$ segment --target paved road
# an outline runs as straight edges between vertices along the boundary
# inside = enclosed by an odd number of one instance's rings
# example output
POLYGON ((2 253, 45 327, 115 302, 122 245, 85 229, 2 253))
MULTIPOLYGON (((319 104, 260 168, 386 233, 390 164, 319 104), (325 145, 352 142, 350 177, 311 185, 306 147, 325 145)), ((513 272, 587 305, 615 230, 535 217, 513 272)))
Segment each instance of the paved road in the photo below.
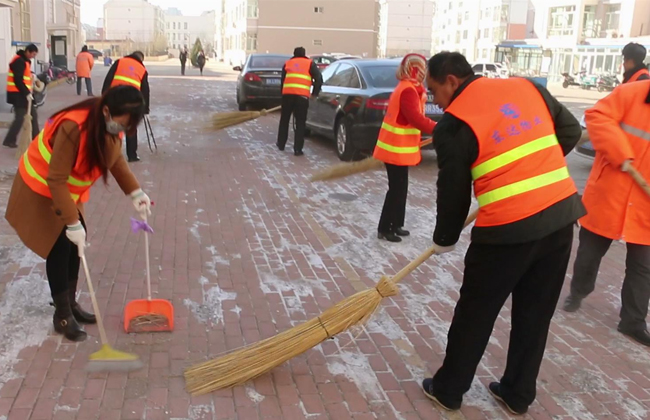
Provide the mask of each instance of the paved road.
MULTIPOLYGON (((83 370, 89 354, 98 348, 96 327, 88 327, 91 339, 75 345, 52 333, 43 261, 26 251, 4 220, 0 224, 0 419, 318 419, 506 419, 509 415, 488 395, 486 384, 500 376, 505 362, 509 327, 509 307, 503 309, 462 411, 454 414, 440 413, 420 392, 419 381, 438 367, 444 356, 446 334, 458 294, 468 236, 464 234, 455 252, 425 263, 400 285, 401 295, 387 300, 365 329, 342 334, 247 385, 201 397, 191 397, 184 391, 183 368, 190 364, 272 335, 314 316, 346 296, 373 286, 383 273, 392 274, 429 245, 434 219, 436 163, 429 151, 422 165, 412 171, 407 222, 414 235, 399 245, 377 241, 374 236, 386 184, 383 172, 368 173, 337 183, 309 184, 311 172, 337 162, 333 145, 321 139, 308 140, 304 158, 274 149, 277 115, 217 133, 205 130, 212 113, 235 109, 233 72, 214 65, 201 78, 195 69, 182 78, 175 62, 149 64, 152 89, 152 122, 160 148, 154 156, 141 144, 142 162, 131 167, 156 204, 151 222, 156 231, 151 244, 154 297, 171 299, 176 311, 176 330, 171 334, 125 335, 120 326, 125 302, 145 296, 143 239, 129 231, 130 203, 112 182, 94 187, 88 211, 91 270, 113 345, 139 354, 147 367, 135 373, 86 374, 83 370)), ((650 352, 616 333, 624 247, 616 243, 603 264, 598 290, 586 303, 583 311, 572 316, 558 311, 552 325, 547 354, 540 374, 538 398, 526 419, 647 419, 650 406, 650 352)), ((0 207, 5 206, 16 159, 5 149, 0 156, 0 207)), ((51 92, 45 114, 77 100, 72 88, 65 86, 51 92)), ((596 100, 574 89, 562 99, 576 112, 596 100)), ((572 175, 585 178, 590 162, 570 157, 572 175)), ((98 91, 105 68, 97 68, 94 82, 98 91)), ((82 293, 82 304, 89 306, 88 294, 82 293)))

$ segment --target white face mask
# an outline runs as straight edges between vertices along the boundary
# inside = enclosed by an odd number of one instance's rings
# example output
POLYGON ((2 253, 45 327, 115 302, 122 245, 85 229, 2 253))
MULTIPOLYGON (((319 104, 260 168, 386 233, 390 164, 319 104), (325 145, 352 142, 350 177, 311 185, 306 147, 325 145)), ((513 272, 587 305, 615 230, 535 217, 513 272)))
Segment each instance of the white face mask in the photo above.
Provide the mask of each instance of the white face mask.
POLYGON ((109 134, 114 135, 118 135, 122 132, 126 131, 126 127, 125 127, 121 124, 113 120, 111 116, 109 114, 108 119, 106 122, 106 130, 109 134))

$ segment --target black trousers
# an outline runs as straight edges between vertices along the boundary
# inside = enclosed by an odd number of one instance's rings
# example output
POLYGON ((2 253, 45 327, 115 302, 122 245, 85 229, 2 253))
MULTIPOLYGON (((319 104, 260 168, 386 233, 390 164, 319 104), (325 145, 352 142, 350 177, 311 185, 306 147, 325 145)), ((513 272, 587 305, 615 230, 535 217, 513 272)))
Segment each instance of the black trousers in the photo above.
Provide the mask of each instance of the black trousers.
POLYGON ((86 85, 87 95, 89 96, 93 96, 92 87, 92 82, 91 78, 84 78, 80 77, 78 78, 77 79, 77 94, 81 96, 82 80, 83 79, 85 79, 86 85))
MULTIPOLYGON (((72 288, 75 290, 79 276, 80 260, 78 253, 78 247, 69 240, 66 235, 66 229, 65 226, 46 259, 46 273, 52 297, 58 296, 72 288)), ((86 229, 85 222, 79 217, 85 230, 86 229)))
POLYGON ((185 62, 181 62, 181 74, 184 75, 185 75, 185 70, 186 64, 185 62))
POLYGON ((303 150, 306 121, 309 102, 308 98, 298 95, 282 95, 282 105, 280 121, 278 132, 277 146, 283 150, 288 140, 289 127, 292 114, 296 122, 296 128, 294 142, 294 152, 300 152, 303 150))
POLYGON ((408 191, 408 166, 399 166, 390 164, 386 164, 389 188, 386 194, 377 232, 385 233, 394 232, 395 230, 404 226, 405 218, 405 213, 408 191))
POLYGON ((539 240, 518 245, 488 245, 472 243, 465 258, 465 269, 463 282, 448 335, 446 355, 442 366, 434 376, 433 385, 436 394, 450 401, 462 402, 463 394, 469 390, 477 367, 488 343, 496 319, 508 297, 512 294, 511 329, 506 368, 500 383, 503 398, 515 409, 528 407, 536 398, 536 380, 545 349, 550 323, 558 301, 568 265, 573 240, 573 224, 539 240))
MULTIPOLYGON (((14 107, 14 119, 9 129, 3 142, 4 145, 13 145, 17 144, 17 137, 20 132, 25 118, 27 113, 27 107, 22 108, 14 107)), ((39 134, 40 130, 39 127, 37 110, 32 106, 31 114, 32 122, 32 128, 31 139, 35 138, 39 134)))
MULTIPOLYGON (((646 330, 646 320, 650 298, 650 246, 627 243, 626 271, 621 292, 621 307, 619 328, 626 331, 646 330)), ((582 227, 579 236, 580 241, 574 267, 573 277, 571 283, 571 294, 582 299, 594 291, 601 260, 611 246, 612 240, 601 236, 582 227)))
POLYGON ((137 155, 138 143, 138 135, 137 130, 136 130, 133 135, 127 135, 126 138, 126 151, 128 159, 135 159, 139 156, 137 155))

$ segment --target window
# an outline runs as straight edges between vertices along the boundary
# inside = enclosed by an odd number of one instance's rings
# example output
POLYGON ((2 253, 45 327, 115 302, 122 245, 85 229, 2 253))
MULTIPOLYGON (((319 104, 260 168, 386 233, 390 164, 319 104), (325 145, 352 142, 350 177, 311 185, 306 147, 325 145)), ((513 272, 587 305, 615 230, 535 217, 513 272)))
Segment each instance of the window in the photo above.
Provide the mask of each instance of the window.
POLYGON ((495 65, 493 64, 486 64, 486 70, 490 72, 497 72, 497 69, 495 65))
POLYGON ((489 28, 485 28, 483 31, 483 38, 489 38, 489 30, 490 32, 489 28))
POLYGON ((466 11, 464 15, 464 20, 467 21, 468 21, 470 16, 469 11, 466 11))
POLYGON ((173 29, 176 29, 176 22, 173 22, 173 29))
POLYGON ((468 30, 464 30, 463 33, 463 40, 467 40, 468 38, 468 30))
POLYGON ((462 12, 458 12, 457 17, 457 24, 460 25, 462 24, 463 20, 463 16, 462 12))
POLYGON ((596 24, 596 12, 597 6, 594 5, 590 6, 585 6, 583 14, 583 21, 582 36, 587 37, 597 37, 596 24))
POLYGON ((322 46, 323 44, 322 45, 322 40, 318 39, 314 39, 316 40, 313 40, 313 45, 316 46, 322 46))
POLYGON ((328 84, 329 79, 334 75, 336 70, 339 66, 339 64, 337 63, 333 63, 323 70, 322 73, 323 82, 324 84, 328 84))
POLYGON ((341 63, 336 72, 328 81, 327 85, 332 86, 344 87, 353 88, 360 88, 360 82, 356 70, 352 65, 341 63))
POLYGON ((23 41, 31 40, 31 32, 30 3, 26 0, 20 0, 19 4, 20 8, 19 11, 22 31, 21 36, 23 41))
POLYGON ((170 24, 171 23, 167 22, 166 27, 168 29, 170 29, 170 24))
POLYGON ((184 24, 184 29, 187 30, 188 28, 188 24, 186 21, 184 24))
POLYGON ((324 7, 314 7, 314 13, 318 13, 320 14, 324 13, 324 7))
POLYGON ((247 42, 246 49, 249 51, 255 51, 257 48, 257 34, 248 34, 247 38, 247 42))
POLYGON ((461 39, 461 35, 460 31, 457 31, 456 34, 456 42, 457 44, 460 43, 461 39))
POLYGON ((619 28, 620 16, 620 12, 621 4, 613 4, 607 6, 605 17, 605 30, 618 30, 619 28))
POLYGON ((248 6, 247 17, 250 18, 257 18, 259 17, 259 13, 258 0, 249 0, 248 2, 248 6))
POLYGON ((397 86, 398 82, 396 75, 397 66, 374 66, 372 67, 364 66, 361 70, 365 79, 369 85, 379 88, 394 88, 397 86))
POLYGON ((171 39, 176 40, 176 32, 175 34, 174 32, 173 37, 173 38, 171 39))
POLYGON ((501 21, 503 22, 507 22, 509 19, 509 5, 505 4, 507 5, 502 5, 501 12, 501 21))
POLYGON ((550 8, 549 15, 549 19, 548 36, 571 36, 574 32, 574 18, 576 11, 576 6, 563 6, 561 7, 556 7, 550 8))

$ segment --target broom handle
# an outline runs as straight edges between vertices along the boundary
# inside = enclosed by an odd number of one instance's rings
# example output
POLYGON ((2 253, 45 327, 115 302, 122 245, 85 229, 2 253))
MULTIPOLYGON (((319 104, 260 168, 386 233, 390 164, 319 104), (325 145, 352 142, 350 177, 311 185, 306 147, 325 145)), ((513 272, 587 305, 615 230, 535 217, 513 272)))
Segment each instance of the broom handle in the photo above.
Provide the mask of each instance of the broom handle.
MULTIPOLYGON (((146 271, 148 300, 150 301, 152 300, 151 293, 150 263, 149 240, 149 233, 145 230, 145 251, 146 267, 146 271)), ((147 222, 147 217, 145 212, 144 217, 145 224, 147 222)))
MULTIPOLYGON (((397 283, 400 281, 433 255, 435 254, 435 246, 432 246, 401 270, 390 279, 395 283, 397 283)), ((467 217, 464 227, 466 227, 472 223, 476 218, 478 214, 478 208, 467 217)))
POLYGON ((433 143, 433 138, 432 138, 424 140, 420 144, 420 148, 421 148, 433 143))
POLYGON ((108 345, 108 339, 104 327, 99 307, 91 280, 90 274, 86 258, 83 250, 79 248, 80 257, 81 259, 87 283, 88 288, 96 318, 98 328, 102 345, 108 345))
POLYGON ((637 169, 630 165, 627 170, 629 174, 634 180, 638 185, 638 186, 644 190, 646 194, 650 196, 650 186, 643 176, 637 169))
POLYGON ((280 110, 281 108, 281 106, 276 106, 276 107, 266 110, 267 113, 275 112, 280 110))

